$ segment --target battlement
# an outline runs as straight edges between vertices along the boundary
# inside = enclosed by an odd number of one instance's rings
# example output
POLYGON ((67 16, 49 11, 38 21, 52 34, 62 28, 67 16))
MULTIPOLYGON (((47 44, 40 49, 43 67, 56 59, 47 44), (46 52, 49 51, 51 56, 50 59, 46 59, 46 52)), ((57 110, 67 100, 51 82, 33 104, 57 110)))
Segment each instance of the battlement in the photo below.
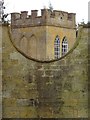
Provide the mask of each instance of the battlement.
POLYGON ((62 11, 55 10, 51 11, 50 9, 41 9, 41 16, 38 16, 38 10, 31 10, 31 15, 28 15, 28 11, 23 11, 20 13, 11 13, 11 23, 12 27, 25 27, 41 25, 51 25, 65 27, 71 28, 75 28, 76 24, 75 17, 76 14, 74 13, 70 13, 62 11))

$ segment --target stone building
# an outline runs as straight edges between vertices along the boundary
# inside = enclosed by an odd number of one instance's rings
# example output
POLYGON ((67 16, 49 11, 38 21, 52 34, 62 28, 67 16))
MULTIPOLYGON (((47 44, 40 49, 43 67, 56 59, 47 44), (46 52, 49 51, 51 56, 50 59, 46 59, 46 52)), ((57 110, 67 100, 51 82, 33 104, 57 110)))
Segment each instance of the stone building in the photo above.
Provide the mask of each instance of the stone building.
MULTIPOLYGON (((56 26, 50 26, 46 24, 53 24, 46 18, 47 22, 46 20, 40 17, 43 25, 40 25, 37 21, 38 17, 32 20, 29 18, 26 19, 27 15, 25 11, 20 14, 12 13, 12 24, 10 25, 6 24, 0 25, 0 31, 2 31, 2 35, 0 37, 2 40, 2 44, 0 40, 0 44, 0 54, 2 57, 2 66, 2 70, 0 70, 0 77, 2 74, 2 82, 0 81, 2 88, 2 119, 7 120, 11 119, 14 120, 22 119, 20 120, 29 119, 34 120, 34 118, 41 119, 46 118, 50 119, 56 118, 59 120, 66 119, 71 120, 75 119, 86 120, 88 119, 88 65, 89 67, 88 58, 88 44, 90 45, 88 41, 90 37, 90 28, 89 24, 85 25, 80 25, 78 33, 78 36, 76 40, 72 39, 75 43, 68 43, 71 48, 68 53, 64 56, 57 60, 46 62, 44 56, 44 51, 45 47, 40 47, 44 44, 41 38, 40 40, 40 46, 35 51, 38 49, 38 54, 33 54, 38 56, 37 58, 42 61, 38 61, 35 56, 31 55, 34 53, 34 49, 39 43, 35 44, 34 45, 35 41, 39 40, 38 37, 42 38, 45 34, 47 38, 49 35, 54 36, 52 41, 55 41, 56 36, 58 35, 61 41, 65 35, 68 41, 75 37, 75 29, 59 28, 59 24, 56 26), (35 40, 29 44, 31 45, 30 56, 35 57, 34 62, 31 57, 28 58, 27 50, 25 46, 27 45, 26 42, 29 37, 30 40, 35 40), (32 29, 25 28, 27 23, 27 28, 30 22, 30 28, 32 23, 32 29), (40 37, 39 29, 43 33, 41 37, 40 37), (33 22, 37 23, 34 27, 33 22), (10 32, 10 27, 12 28, 10 32)), ((67 21, 69 23, 63 22, 64 25, 69 25, 74 27, 75 23, 72 23, 72 21, 67 21)), ((48 50, 52 55, 50 59, 54 56, 51 51, 48 45, 48 50)), ((33 11, 31 16, 35 17, 36 11, 33 11)), ((57 16, 58 12, 54 12, 57 16)), ((54 19, 51 20, 54 22, 54 19)), ((1 103, 0 106, 1 109, 1 103)), ((73 14, 72 15, 74 18, 73 14)))
POLYGON ((28 15, 28 12, 26 11, 21 12, 21 14, 19 13, 12 13, 11 16, 11 24, 13 37, 13 41, 15 45, 20 51, 26 55, 26 56, 31 57, 36 59, 45 61, 46 60, 56 59, 59 58, 67 53, 72 47, 75 42, 76 36, 76 27, 75 14, 73 13, 69 13, 67 12, 54 10, 52 11, 49 9, 42 9, 41 12, 41 16, 37 16, 38 12, 37 10, 31 10, 31 15, 28 15))

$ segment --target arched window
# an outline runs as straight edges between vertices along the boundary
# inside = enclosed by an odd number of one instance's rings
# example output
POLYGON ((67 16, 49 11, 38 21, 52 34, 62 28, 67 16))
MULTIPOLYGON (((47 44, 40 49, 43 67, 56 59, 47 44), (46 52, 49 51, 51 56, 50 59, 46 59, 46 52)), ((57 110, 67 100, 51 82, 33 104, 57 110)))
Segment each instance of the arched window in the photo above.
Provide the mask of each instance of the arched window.
POLYGON ((68 44, 67 39, 68 38, 64 37, 62 43, 62 56, 66 54, 68 51, 68 44))
POLYGON ((32 35, 29 40, 28 45, 28 55, 34 58, 36 58, 36 54, 37 56, 36 51, 36 46, 37 48, 36 44, 36 40, 37 42, 35 35, 32 35))
POLYGON ((22 50, 22 52, 27 53, 27 48, 28 42, 26 37, 24 36, 23 36, 20 41, 20 50, 22 50))
POLYGON ((54 49, 55 59, 61 58, 60 57, 60 40, 58 36, 56 36, 54 44, 54 49))

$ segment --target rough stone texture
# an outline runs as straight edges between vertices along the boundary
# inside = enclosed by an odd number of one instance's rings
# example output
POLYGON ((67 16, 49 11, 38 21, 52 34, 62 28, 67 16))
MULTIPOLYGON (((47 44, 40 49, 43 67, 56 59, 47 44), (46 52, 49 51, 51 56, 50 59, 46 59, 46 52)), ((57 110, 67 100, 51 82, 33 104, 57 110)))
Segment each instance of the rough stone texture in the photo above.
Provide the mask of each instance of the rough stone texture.
POLYGON ((76 28, 76 27, 75 23, 76 24, 75 20, 76 14, 74 13, 70 13, 63 11, 59 11, 55 10, 51 11, 50 9, 42 9, 41 12, 41 16, 37 16, 38 9, 37 11, 35 10, 31 10, 31 16, 30 14, 29 16, 27 11, 22 11, 20 15, 20 13, 12 13, 11 16, 11 23, 13 28, 25 27, 36 26, 44 25, 47 26, 45 25, 57 26, 69 28, 76 28))
POLYGON ((46 118, 87 118, 88 116, 88 63, 88 28, 83 27, 79 33, 79 37, 76 43, 76 48, 71 50, 64 58, 58 61, 50 63, 39 63, 28 59, 21 55, 13 46, 10 40, 8 32, 8 28, 7 26, 3 26, 3 52, 2 56, 3 60, 2 66, 3 64, 3 79, 2 83, 3 87, 3 115, 2 113, 3 118, 41 118, 39 117, 46 118))
POLYGON ((31 16, 28 16, 26 11, 19 13, 13 13, 12 12, 11 17, 12 39, 13 37, 12 41, 13 43, 19 51, 29 57, 29 58, 32 57, 32 58, 44 61, 55 59, 55 55, 54 51, 55 49, 54 44, 56 36, 58 35, 60 40, 60 58, 62 55, 62 42, 64 37, 66 37, 68 44, 68 51, 70 50, 75 42, 76 36, 76 31, 75 14, 73 13, 69 14, 71 13, 60 11, 55 11, 51 12, 50 10, 43 9, 42 12, 41 16, 37 16, 37 12, 36 10, 34 11, 33 9, 31 16), (69 18, 68 20, 68 16, 70 17, 71 15, 71 19, 69 18), (53 14, 53 18, 52 16, 53 14), (61 18, 62 16, 62 20, 61 18))
POLYGON ((68 43, 68 51, 72 48, 75 42, 76 38, 76 30, 74 29, 63 28, 59 27, 49 26, 37 26, 33 27, 21 28, 12 29, 12 39, 13 37, 12 41, 13 43, 19 51, 23 52, 26 56, 32 57, 32 58, 44 61, 46 60, 48 61, 56 58, 53 57, 55 56, 54 49, 54 44, 56 36, 58 35, 60 39, 60 56, 62 56, 62 42, 64 37, 66 36, 68 43))
POLYGON ((2 26, 0 22, 0 120, 2 117, 2 26))

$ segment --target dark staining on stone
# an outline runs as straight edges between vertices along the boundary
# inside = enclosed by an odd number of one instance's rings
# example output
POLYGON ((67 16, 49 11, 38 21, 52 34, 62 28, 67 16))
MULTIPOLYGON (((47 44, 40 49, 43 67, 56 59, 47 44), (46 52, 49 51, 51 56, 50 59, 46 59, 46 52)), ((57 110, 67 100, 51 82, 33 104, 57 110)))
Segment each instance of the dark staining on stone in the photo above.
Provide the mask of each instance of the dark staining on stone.
POLYGON ((86 91, 82 90, 83 93, 86 91))
POLYGON ((72 90, 72 84, 67 82, 64 84, 64 89, 70 91, 72 90))
POLYGON ((37 107, 39 104, 39 103, 38 99, 29 99, 29 106, 37 107))
POLYGON ((31 83, 32 83, 33 79, 30 75, 28 78, 28 82, 31 83))

